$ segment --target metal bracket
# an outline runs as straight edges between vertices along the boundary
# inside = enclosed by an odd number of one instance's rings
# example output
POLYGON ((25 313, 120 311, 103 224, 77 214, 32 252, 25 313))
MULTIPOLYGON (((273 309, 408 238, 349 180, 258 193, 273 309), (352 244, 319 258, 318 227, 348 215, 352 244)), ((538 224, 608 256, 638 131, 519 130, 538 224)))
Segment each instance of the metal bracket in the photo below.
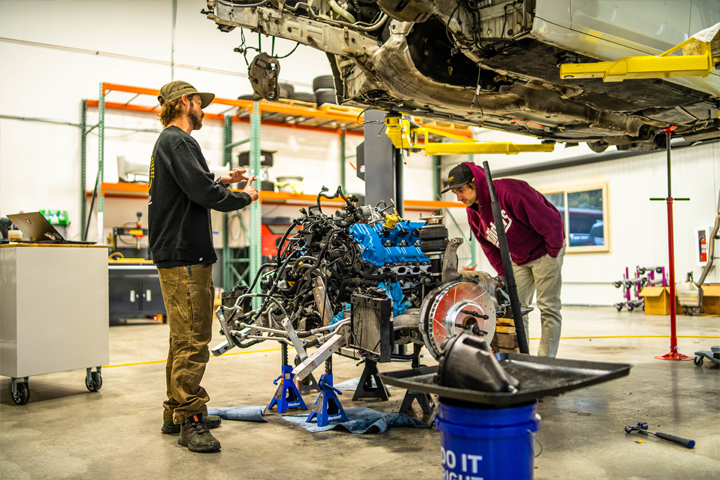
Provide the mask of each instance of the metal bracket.
POLYGON ((435 155, 493 154, 515 155, 524 152, 552 152, 554 148, 554 143, 530 144, 517 144, 506 142, 485 142, 463 136, 451 134, 440 130, 418 125, 412 121, 411 117, 389 115, 385 118, 386 132, 396 149, 415 149, 424 150, 426 156, 435 155), (459 141, 452 143, 429 142, 430 134, 459 141), (424 136, 424 142, 419 141, 421 136, 424 136))
POLYGON ((457 251, 459 247, 463 242, 463 238, 453 238, 448 243, 445 250, 442 274, 442 282, 446 282, 458 279, 461 275, 458 271, 458 264, 457 251))
MULTIPOLYGON (((714 65, 720 58, 713 58, 711 41, 701 41, 694 36, 669 50, 658 55, 634 56, 624 57, 616 61, 585 63, 565 64, 560 66, 560 79, 597 78, 603 78, 603 82, 621 82, 627 79, 636 79, 707 76, 712 72, 714 65), (681 49, 688 55, 680 56, 671 54, 681 49)), ((716 28, 720 28, 719 24, 711 28, 716 28)))
POLYGON ((305 378, 315 369, 321 365, 338 350, 339 350, 343 343, 343 335, 337 334, 327 341, 310 356, 305 359, 301 364, 296 367, 292 372, 299 380, 303 380, 305 378))
POLYGON ((290 320, 287 317, 282 323, 282 325, 285 329, 289 338, 293 345, 301 362, 307 359, 307 354, 305 348, 304 349, 305 343, 298 336, 290 320))

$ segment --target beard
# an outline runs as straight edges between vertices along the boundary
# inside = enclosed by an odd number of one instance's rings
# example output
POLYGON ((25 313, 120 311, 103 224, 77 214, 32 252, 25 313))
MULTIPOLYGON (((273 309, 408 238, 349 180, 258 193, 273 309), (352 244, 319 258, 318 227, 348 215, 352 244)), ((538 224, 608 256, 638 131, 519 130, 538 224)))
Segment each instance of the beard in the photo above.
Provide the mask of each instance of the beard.
POLYGON ((197 130, 201 129, 202 125, 202 120, 204 116, 204 113, 195 109, 196 108, 191 108, 188 113, 188 116, 190 120, 193 130, 197 130))

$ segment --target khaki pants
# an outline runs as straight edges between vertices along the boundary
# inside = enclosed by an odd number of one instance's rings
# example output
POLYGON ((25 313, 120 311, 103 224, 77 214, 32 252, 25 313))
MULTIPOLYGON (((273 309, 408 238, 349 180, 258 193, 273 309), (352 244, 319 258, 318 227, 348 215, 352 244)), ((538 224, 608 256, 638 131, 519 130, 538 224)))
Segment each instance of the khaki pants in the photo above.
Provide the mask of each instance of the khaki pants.
POLYGON ((197 265, 158 269, 160 281, 170 329, 169 350, 166 368, 167 399, 163 405, 164 409, 163 420, 181 424, 189 417, 199 413, 206 414, 209 397, 206 391, 200 385, 209 357, 208 345, 212 336, 212 316, 214 292, 211 263, 197 265))
MULTIPOLYGON (((513 263, 513 269, 520 303, 523 307, 527 307, 531 304, 536 290, 537 290, 537 305, 541 313, 541 338, 537 356, 556 357, 559 345, 562 318, 561 313, 561 296, 562 277, 561 273, 565 252, 564 246, 556 259, 547 255, 526 264, 519 266, 513 263)), ((523 319, 527 336, 530 337, 528 316, 524 314, 523 319)))

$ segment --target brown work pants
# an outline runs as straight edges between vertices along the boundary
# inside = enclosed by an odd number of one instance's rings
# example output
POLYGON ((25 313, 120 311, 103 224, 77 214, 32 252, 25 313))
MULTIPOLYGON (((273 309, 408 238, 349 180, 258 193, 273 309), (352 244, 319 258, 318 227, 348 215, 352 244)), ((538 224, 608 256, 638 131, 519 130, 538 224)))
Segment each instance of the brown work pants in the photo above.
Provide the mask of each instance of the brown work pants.
POLYGON ((209 357, 208 345, 212 336, 212 316, 214 292, 211 263, 158 269, 160 281, 170 329, 169 350, 166 368, 167 399, 163 405, 164 409, 163 420, 181 424, 189 417, 199 413, 206 414, 209 397, 204 388, 200 386, 209 357))

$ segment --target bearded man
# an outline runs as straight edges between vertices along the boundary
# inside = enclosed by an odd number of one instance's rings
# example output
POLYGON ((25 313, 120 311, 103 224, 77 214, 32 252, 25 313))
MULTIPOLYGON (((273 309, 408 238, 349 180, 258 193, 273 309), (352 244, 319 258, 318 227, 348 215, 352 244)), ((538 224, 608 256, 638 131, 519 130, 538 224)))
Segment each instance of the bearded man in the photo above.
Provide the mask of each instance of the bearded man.
POLYGON ((158 115, 164 128, 155 145, 151 160, 149 198, 149 244, 154 262, 157 266, 170 330, 166 376, 167 396, 164 405, 162 433, 180 433, 178 443, 196 452, 217 452, 221 445, 207 429, 220 426, 220 418, 207 415, 208 394, 200 385, 209 357, 208 344, 212 337, 212 317, 214 293, 212 278, 212 265, 217 259, 213 243, 210 209, 227 212, 244 208, 258 199, 258 192, 252 185, 253 178, 244 176, 245 170, 235 169, 216 180, 210 171, 198 143, 190 134, 201 128, 204 115, 202 111, 216 97, 211 93, 200 93, 186 81, 174 81, 163 86, 158 97, 161 109, 158 115), (233 192, 226 187, 241 180, 248 180, 243 192, 233 192))

